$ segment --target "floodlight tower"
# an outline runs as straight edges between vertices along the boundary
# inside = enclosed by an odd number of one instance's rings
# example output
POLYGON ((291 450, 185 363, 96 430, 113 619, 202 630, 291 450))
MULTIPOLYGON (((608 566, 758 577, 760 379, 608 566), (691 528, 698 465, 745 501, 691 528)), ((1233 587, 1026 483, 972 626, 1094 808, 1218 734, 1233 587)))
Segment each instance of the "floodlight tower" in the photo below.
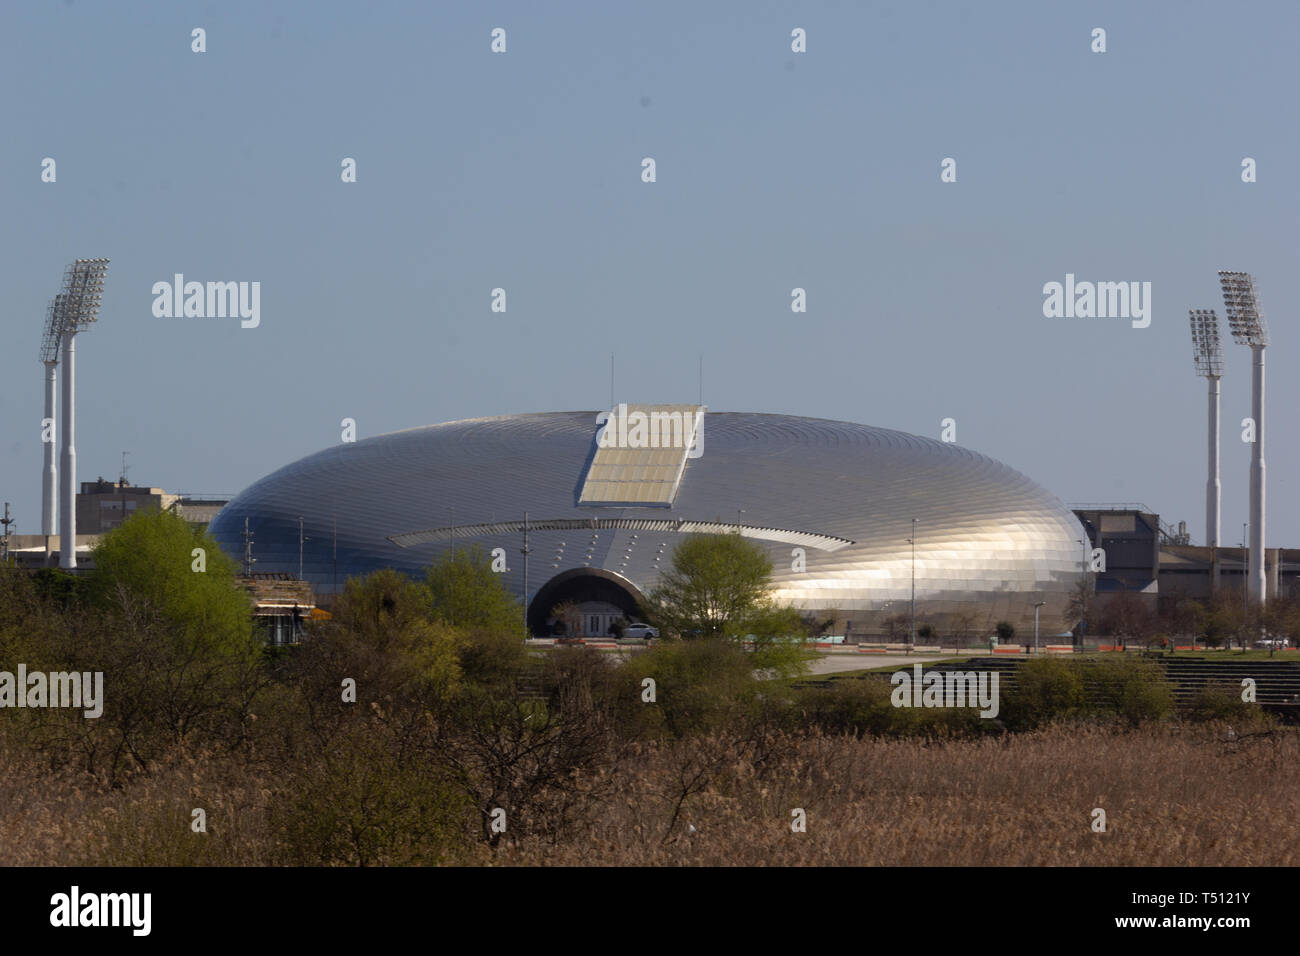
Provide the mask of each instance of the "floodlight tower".
POLYGON ((62 513, 60 540, 60 568, 71 569, 76 568, 75 377, 75 335, 82 329, 97 321, 109 260, 105 258, 77 259, 65 270, 63 296, 56 310, 58 329, 62 345, 63 381, 62 385, 63 399, 61 437, 62 447, 61 460, 60 509, 62 513))
POLYGON ((1264 350, 1269 343, 1268 329, 1260 313, 1258 296, 1254 277, 1244 272, 1220 271, 1219 276, 1230 329, 1235 341, 1252 349, 1252 415, 1255 427, 1255 438, 1250 473, 1250 533, 1247 593, 1254 604, 1263 605, 1266 595, 1266 581, 1264 565, 1265 523, 1264 394, 1265 376, 1264 350))
POLYGON ((1222 373, 1222 349, 1217 315, 1214 310, 1189 310, 1195 367, 1198 375, 1207 379, 1208 387, 1208 475, 1206 489, 1206 542, 1211 551, 1219 546, 1221 530, 1220 517, 1221 495, 1220 468, 1220 380, 1222 373))
POLYGON ((58 533, 57 510, 57 463, 55 417, 56 412, 57 370, 60 337, 58 325, 64 297, 61 292, 51 302, 48 308, 40 355, 45 371, 44 417, 42 423, 42 441, 44 445, 44 461, 42 479, 42 533, 44 537, 47 561, 51 552, 52 536, 58 533))

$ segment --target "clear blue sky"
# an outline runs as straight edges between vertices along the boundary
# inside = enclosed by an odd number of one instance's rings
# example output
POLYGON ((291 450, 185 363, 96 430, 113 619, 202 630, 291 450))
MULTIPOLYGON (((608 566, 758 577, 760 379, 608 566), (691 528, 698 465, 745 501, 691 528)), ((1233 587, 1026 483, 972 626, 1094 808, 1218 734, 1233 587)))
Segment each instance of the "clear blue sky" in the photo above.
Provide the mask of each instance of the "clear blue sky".
MULTIPOLYGON (((115 477, 128 449, 131 480, 177 491, 233 493, 282 465, 339 440, 341 418, 356 418, 360 436, 472 416, 606 407, 613 351, 619 401, 695 401, 699 354, 704 353, 704 401, 715 410, 770 411, 857 421, 938 437, 941 418, 956 418, 959 443, 1009 463, 1068 501, 1142 501, 1204 540, 1205 383, 1193 375, 1187 308, 1221 306, 1216 269, 1254 271, 1270 323, 1269 544, 1300 547, 1300 521, 1293 504, 1300 457, 1289 412, 1300 399, 1296 378, 1297 126, 1299 3, 1268 3, 264 3, 8 3, 0 7, 0 248, 6 301, 0 415, 0 499, 11 501, 23 533, 40 530, 41 321, 66 263, 79 256, 112 258, 100 324, 78 339, 78 478, 115 477), (180 271, 189 279, 261 282, 261 327, 242 330, 237 320, 154 318, 151 287, 180 271), (1042 286, 1070 272, 1082 280, 1152 282, 1153 322, 1044 318, 1042 286), (489 52, 492 28, 507 30, 507 54, 489 52), (342 158, 357 159, 358 183, 340 182, 342 158), (807 289, 808 313, 790 312, 793 287, 807 289), (940 183, 942 158, 957 159, 957 183, 940 183), (1258 183, 1241 183, 1240 161, 1257 159, 1258 183), (492 288, 506 288, 508 312, 489 311, 492 288), (1107 29, 1107 53, 1090 52, 1092 28, 1107 29), (191 28, 207 30, 207 53, 191 53, 191 28), (42 158, 57 160, 57 183, 40 182, 42 158), (656 159, 658 182, 640 182, 644 156, 656 159), (807 53, 790 52, 793 28, 807 30, 807 53)), ((1249 453, 1237 423, 1249 413, 1249 350, 1227 342, 1223 408, 1224 542, 1236 543, 1245 517, 1249 453)))

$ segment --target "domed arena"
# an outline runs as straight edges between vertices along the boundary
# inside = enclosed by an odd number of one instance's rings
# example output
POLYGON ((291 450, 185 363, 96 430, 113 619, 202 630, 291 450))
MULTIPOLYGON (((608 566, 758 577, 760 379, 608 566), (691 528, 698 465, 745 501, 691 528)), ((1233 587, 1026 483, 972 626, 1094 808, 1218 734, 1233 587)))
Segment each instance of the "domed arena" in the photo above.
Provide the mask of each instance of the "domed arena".
POLYGON ((888 620, 908 614, 915 593, 916 619, 943 633, 966 627, 987 635, 1000 620, 1032 634, 1035 607, 1040 601, 1045 635, 1057 626, 1082 573, 1081 524, 1059 500, 1016 470, 957 445, 873 426, 776 414, 712 412, 695 405, 621 405, 609 412, 572 411, 481 418, 415 428, 339 444, 287 465, 244 490, 211 522, 210 531, 226 552, 240 559, 247 543, 259 572, 300 573, 322 594, 339 590, 347 578, 388 567, 419 577, 444 551, 478 545, 494 559, 508 589, 526 602, 530 631, 546 633, 551 610, 562 601, 580 605, 587 634, 603 634, 614 619, 636 620, 678 543, 695 534, 737 532, 765 549, 772 561, 775 597, 850 635, 882 634, 888 620))

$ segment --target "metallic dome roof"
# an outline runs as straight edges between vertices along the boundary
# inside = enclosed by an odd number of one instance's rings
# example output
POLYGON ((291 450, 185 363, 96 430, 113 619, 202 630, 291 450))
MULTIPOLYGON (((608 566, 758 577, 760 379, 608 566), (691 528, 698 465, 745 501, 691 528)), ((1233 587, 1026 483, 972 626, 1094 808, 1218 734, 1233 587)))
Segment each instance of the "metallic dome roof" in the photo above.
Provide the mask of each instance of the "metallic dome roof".
POLYGON ((299 572, 299 515, 304 526, 303 573, 319 590, 330 591, 348 577, 388 566, 417 575, 453 543, 505 549, 507 587, 519 595, 524 590, 523 521, 529 519, 528 593, 530 600, 549 579, 576 569, 595 569, 643 594, 651 590, 677 543, 690 533, 737 530, 768 549, 778 598, 817 613, 836 609, 860 631, 888 615, 906 614, 912 590, 912 519, 916 518, 915 583, 918 622, 930 620, 943 632, 956 614, 985 634, 1001 619, 1032 628, 1034 602, 1043 601, 1043 634, 1058 630, 1069 592, 1080 579, 1084 533, 1076 518, 1058 499, 1012 468, 954 444, 867 425, 773 414, 714 412, 705 414, 703 454, 687 460, 671 507, 582 505, 577 502, 596 446, 596 411, 504 415, 410 429, 331 447, 281 468, 238 494, 211 523, 210 532, 230 555, 240 557, 247 517, 258 571, 299 572))

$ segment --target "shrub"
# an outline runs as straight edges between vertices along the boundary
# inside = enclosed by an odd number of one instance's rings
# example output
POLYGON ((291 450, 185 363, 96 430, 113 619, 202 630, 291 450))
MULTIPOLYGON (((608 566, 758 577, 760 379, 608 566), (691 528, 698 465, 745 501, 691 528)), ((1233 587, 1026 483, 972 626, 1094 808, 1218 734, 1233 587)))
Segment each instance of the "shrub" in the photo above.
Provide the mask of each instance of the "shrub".
POLYGON ((1174 711, 1174 698, 1172 686, 1165 677, 1163 668, 1153 661, 1118 654, 1084 662, 1082 666, 1082 676, 1087 692, 1090 708, 1099 713, 1117 716, 1135 726, 1145 720, 1167 719, 1174 711))
POLYGON ((1009 728, 1015 730, 1032 729, 1059 719, 1067 719, 1078 714, 1086 704, 1084 684, 1075 662, 1047 657, 1025 661, 1018 667, 1013 688, 1006 694, 1001 716, 1009 728))

